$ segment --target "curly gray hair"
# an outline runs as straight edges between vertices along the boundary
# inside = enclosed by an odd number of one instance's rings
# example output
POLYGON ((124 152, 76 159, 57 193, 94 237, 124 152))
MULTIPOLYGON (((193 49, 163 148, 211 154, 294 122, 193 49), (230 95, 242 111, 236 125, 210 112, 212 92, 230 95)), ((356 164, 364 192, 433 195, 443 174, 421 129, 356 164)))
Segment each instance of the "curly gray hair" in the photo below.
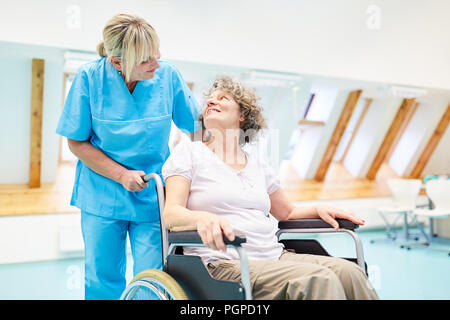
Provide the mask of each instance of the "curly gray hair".
MULTIPOLYGON (((241 134, 239 143, 242 145, 246 143, 254 141, 259 131, 267 127, 266 122, 262 114, 262 107, 257 103, 260 99, 255 93, 254 89, 246 88, 243 84, 229 76, 218 76, 205 94, 205 97, 209 97, 215 90, 222 90, 230 93, 239 106, 241 114, 245 119, 241 124, 240 129, 243 131, 244 135, 241 134)), ((200 113, 199 120, 202 124, 203 131, 206 129, 203 122, 203 117, 200 113)))

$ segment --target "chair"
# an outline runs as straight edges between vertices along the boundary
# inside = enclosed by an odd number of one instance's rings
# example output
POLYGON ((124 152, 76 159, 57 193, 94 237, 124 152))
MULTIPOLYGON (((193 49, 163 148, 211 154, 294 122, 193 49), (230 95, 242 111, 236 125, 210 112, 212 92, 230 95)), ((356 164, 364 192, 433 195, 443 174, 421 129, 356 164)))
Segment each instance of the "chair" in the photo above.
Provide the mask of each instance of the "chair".
MULTIPOLYGON (((424 217, 429 219, 430 223, 429 229, 430 231, 428 235, 424 232, 423 232, 426 237, 426 241, 422 244, 426 246, 430 245, 434 236, 433 233, 433 219, 441 219, 450 218, 450 180, 446 179, 441 179, 435 180, 435 179, 427 181, 426 186, 425 186, 427 195, 433 205, 428 209, 415 209, 413 212, 414 215, 424 217)), ((419 226, 422 228, 422 225, 419 226)))
MULTIPOLYGON (((198 256, 183 255, 181 247, 190 246, 204 246, 199 235, 196 231, 186 232, 168 232, 165 227, 163 219, 164 199, 164 190, 160 175, 151 173, 143 177, 145 181, 154 180, 155 182, 158 199, 160 215, 163 259, 163 270, 148 269, 143 271, 134 277, 121 296, 121 300, 158 298, 163 300, 178 299, 184 299, 203 300, 207 299, 220 300, 251 300, 252 296, 248 260, 244 249, 242 245, 246 240, 244 236, 237 234, 234 241, 230 241, 224 237, 225 244, 236 249, 240 257, 241 277, 241 283, 213 279, 198 256)), ((356 252, 356 258, 345 258, 358 264, 367 273, 367 266, 364 259, 362 243, 358 235, 354 230, 359 227, 348 220, 337 219, 340 228, 336 230, 320 219, 301 219, 303 220, 280 221, 278 225, 280 229, 277 234, 280 239, 281 234, 290 233, 300 234, 307 233, 340 232, 350 234, 355 242, 356 252)), ((293 249, 298 253, 307 253, 323 255, 329 255, 323 247, 315 240, 281 240, 287 249, 293 249)))
MULTIPOLYGON (((403 217, 403 238, 405 242, 401 247, 405 245, 409 239, 419 240, 419 237, 410 233, 409 228, 408 218, 417 207, 417 199, 421 186, 421 180, 417 179, 389 179, 387 182, 392 195, 392 204, 388 206, 384 206, 377 208, 377 211, 384 221, 386 226, 386 232, 387 240, 392 240, 394 241, 398 238, 395 230, 395 226, 399 218, 403 217), (393 222, 389 222, 385 214, 397 214, 393 222)), ((371 240, 372 244, 377 240, 371 240)), ((413 221, 415 224, 415 218, 413 217, 413 221)))

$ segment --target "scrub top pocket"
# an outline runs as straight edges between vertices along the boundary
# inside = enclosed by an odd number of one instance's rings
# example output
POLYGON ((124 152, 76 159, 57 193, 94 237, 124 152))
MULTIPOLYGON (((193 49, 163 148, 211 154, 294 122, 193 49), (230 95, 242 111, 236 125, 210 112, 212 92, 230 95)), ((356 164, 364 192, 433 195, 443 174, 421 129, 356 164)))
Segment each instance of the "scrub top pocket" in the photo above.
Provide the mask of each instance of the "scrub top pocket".
MULTIPOLYGON (((171 114, 163 116, 126 121, 118 121, 102 120, 94 118, 92 123, 94 134, 90 142, 115 161, 132 170, 144 170, 153 163, 163 163, 168 155, 168 143, 171 125, 171 114)), ((161 171, 158 168, 157 172, 161 171)))

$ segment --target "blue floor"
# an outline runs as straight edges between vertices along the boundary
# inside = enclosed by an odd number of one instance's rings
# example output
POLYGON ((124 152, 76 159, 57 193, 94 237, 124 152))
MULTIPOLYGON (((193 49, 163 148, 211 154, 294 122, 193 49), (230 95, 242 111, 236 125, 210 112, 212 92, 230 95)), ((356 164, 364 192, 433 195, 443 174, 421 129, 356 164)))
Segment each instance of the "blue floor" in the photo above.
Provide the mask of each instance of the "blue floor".
MULTIPOLYGON (((448 254, 450 247, 448 241, 434 246, 435 249, 429 248, 416 248, 409 250, 401 249, 398 243, 388 242, 383 241, 370 243, 371 239, 383 238, 385 234, 381 231, 359 231, 363 243, 365 259, 369 267, 369 278, 379 295, 381 299, 413 299, 426 300, 430 299, 445 300, 450 299, 450 258, 448 254)), ((84 259, 67 259, 52 261, 29 263, 0 265, 0 300, 15 299, 39 300, 48 299, 83 299, 84 273, 84 259)), ((337 235, 323 235, 317 236, 330 254, 343 257, 355 257, 353 243, 350 237, 343 234, 337 235)), ((130 256, 127 268, 127 281, 131 279, 132 262, 130 256)))

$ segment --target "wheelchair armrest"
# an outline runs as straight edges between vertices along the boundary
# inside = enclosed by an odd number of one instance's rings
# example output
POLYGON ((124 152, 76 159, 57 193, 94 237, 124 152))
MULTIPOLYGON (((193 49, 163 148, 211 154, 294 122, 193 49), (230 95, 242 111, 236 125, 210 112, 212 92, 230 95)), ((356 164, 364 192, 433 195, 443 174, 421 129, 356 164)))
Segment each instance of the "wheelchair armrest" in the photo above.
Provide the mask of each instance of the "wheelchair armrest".
MULTIPOLYGON (((168 232, 168 240, 169 244, 201 244, 203 243, 199 234, 195 231, 185 231, 181 232, 168 232)), ((241 244, 246 242, 246 239, 244 235, 239 235, 235 233, 235 239, 232 241, 228 240, 224 235, 223 239, 225 244, 228 245, 240 246, 241 244)))
MULTIPOLYGON (((304 219, 294 220, 278 221, 278 229, 313 229, 332 228, 332 226, 326 222, 321 219, 317 218, 318 219, 304 219)), ((352 231, 358 228, 360 226, 348 220, 344 219, 335 219, 339 224, 339 229, 347 229, 352 231)))

